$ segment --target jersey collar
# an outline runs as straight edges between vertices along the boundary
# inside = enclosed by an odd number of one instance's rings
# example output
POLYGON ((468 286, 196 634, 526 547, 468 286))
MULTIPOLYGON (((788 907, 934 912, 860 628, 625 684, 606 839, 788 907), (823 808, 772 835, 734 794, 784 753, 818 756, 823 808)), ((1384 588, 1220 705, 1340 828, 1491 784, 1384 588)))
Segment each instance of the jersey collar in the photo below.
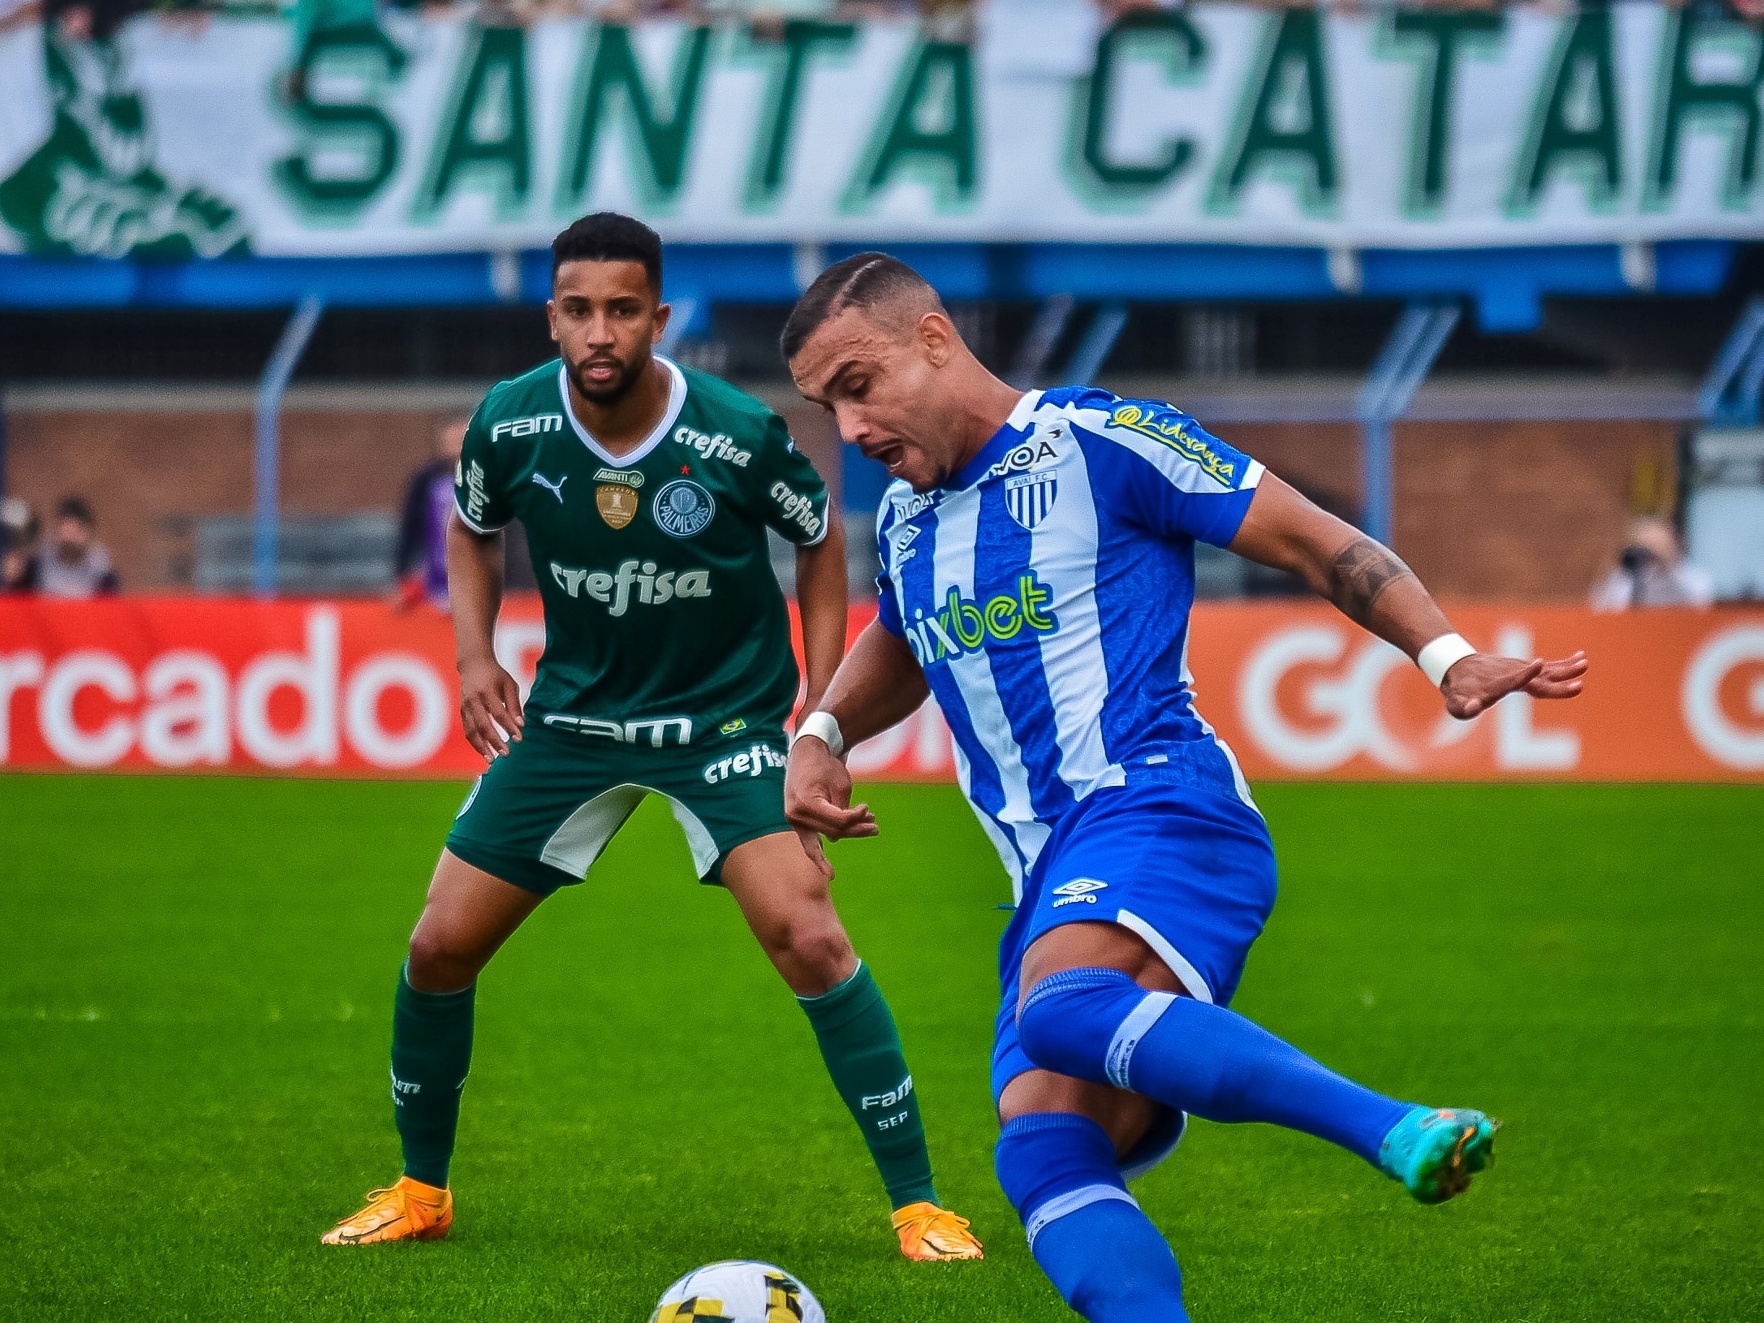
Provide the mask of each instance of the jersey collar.
POLYGON ((615 456, 602 447, 589 431, 578 420, 571 405, 566 365, 560 363, 558 381, 564 415, 583 444, 607 465, 617 468, 628 468, 636 465, 658 446, 676 421, 683 407, 687 393, 687 384, 682 371, 674 362, 658 354, 655 358, 669 370, 670 388, 667 406, 656 426, 636 449, 623 455, 615 456))
POLYGON ((1031 389, 1021 397, 1003 425, 949 483, 947 490, 961 490, 975 485, 991 466, 1022 441, 1033 425, 1033 416, 1040 404, 1044 391, 1031 389))

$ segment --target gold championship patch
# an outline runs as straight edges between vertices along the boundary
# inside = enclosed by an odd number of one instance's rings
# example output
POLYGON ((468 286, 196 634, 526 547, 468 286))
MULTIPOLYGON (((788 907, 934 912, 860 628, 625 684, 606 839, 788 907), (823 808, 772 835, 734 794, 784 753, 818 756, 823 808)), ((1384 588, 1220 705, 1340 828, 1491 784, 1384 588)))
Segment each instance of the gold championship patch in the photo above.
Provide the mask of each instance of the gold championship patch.
POLYGON ((1174 415, 1162 417, 1137 405, 1124 405, 1115 409, 1109 419, 1109 425, 1129 429, 1163 443, 1196 463, 1210 476, 1228 488, 1234 484, 1237 466, 1234 461, 1223 458, 1187 427, 1185 421, 1174 415))
POLYGON ((621 530, 631 522, 637 513, 639 504, 638 494, 632 487, 619 484, 602 484, 596 487, 595 497, 597 509, 604 522, 614 530, 621 530))

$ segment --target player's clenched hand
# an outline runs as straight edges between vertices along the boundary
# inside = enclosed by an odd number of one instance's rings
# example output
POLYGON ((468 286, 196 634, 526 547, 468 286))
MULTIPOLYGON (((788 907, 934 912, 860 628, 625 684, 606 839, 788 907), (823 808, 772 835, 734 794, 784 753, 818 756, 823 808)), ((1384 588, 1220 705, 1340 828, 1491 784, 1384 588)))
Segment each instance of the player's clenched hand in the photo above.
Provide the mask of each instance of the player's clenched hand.
POLYGON ((518 685, 514 678, 492 658, 465 661, 460 666, 461 684, 460 710, 463 730, 471 746, 488 761, 507 754, 510 741, 519 742, 524 722, 518 685))
POLYGON ((1535 698, 1560 699, 1576 697, 1582 690, 1582 679, 1589 665, 1584 652, 1560 660, 1523 660, 1478 653, 1466 657, 1449 667, 1441 687, 1449 713, 1460 719, 1472 719, 1506 695, 1522 691, 1535 698))
POLYGON ((810 737, 798 740, 790 752, 784 788, 784 809, 807 855, 826 879, 835 876, 821 844, 822 835, 830 839, 877 836, 878 826, 866 804, 850 805, 852 786, 848 770, 821 739, 810 737))

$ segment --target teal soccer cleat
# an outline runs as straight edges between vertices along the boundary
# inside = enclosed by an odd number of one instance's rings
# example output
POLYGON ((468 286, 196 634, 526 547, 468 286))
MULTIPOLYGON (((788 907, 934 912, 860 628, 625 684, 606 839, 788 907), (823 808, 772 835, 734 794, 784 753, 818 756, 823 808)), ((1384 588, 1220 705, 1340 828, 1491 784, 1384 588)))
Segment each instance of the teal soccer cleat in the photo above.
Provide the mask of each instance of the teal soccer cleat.
POLYGON ((1436 1205, 1466 1191, 1474 1174, 1493 1164, 1493 1141, 1499 1122, 1474 1109, 1433 1109, 1417 1106, 1392 1128, 1380 1146, 1379 1165, 1388 1175, 1400 1181, 1419 1202, 1436 1205))

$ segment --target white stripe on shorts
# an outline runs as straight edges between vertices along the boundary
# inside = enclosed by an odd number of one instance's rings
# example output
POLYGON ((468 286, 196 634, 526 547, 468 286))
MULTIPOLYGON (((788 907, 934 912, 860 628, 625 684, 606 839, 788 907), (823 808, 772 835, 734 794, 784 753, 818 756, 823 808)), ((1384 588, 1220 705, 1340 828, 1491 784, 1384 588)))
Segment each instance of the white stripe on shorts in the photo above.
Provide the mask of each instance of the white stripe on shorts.
POLYGON ((1125 909, 1117 911, 1116 922, 1141 936, 1164 961, 1180 981, 1185 990, 1198 1001, 1210 1004, 1215 1000, 1212 991, 1197 969, 1177 951, 1173 944, 1143 918, 1125 909))

